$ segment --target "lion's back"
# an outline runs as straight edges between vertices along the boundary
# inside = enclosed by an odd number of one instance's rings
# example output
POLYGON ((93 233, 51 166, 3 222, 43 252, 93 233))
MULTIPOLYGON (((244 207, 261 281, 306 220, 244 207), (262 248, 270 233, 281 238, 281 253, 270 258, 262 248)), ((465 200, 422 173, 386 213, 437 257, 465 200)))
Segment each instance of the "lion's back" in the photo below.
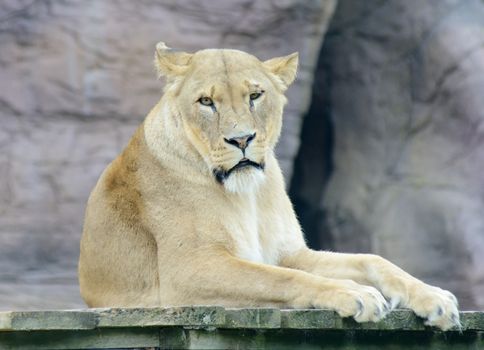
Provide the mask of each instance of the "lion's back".
POLYGON ((79 265, 79 279, 81 291, 81 295, 89 306, 153 306, 158 304, 158 270, 156 262, 157 249, 155 240, 149 231, 142 225, 140 213, 142 201, 133 181, 133 164, 129 156, 130 151, 129 147, 106 168, 92 192, 87 204, 82 237, 79 265))

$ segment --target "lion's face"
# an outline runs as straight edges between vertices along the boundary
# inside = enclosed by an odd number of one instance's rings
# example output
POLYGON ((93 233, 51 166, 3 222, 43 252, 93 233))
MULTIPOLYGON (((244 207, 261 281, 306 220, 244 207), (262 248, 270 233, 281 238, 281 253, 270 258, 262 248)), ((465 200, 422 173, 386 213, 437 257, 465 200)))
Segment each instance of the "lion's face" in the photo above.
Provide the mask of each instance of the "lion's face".
POLYGON ((283 92, 294 78, 297 65, 297 54, 262 62, 255 57, 243 52, 234 50, 203 50, 191 55, 183 53, 172 53, 163 47, 157 51, 157 64, 160 72, 168 76, 167 93, 172 93, 187 138, 203 158, 217 182, 232 192, 243 192, 253 188, 263 181, 266 155, 274 148, 281 130, 283 107, 286 101, 283 92), (166 72, 168 55, 174 55, 172 61, 176 66, 168 66, 168 75, 166 72))

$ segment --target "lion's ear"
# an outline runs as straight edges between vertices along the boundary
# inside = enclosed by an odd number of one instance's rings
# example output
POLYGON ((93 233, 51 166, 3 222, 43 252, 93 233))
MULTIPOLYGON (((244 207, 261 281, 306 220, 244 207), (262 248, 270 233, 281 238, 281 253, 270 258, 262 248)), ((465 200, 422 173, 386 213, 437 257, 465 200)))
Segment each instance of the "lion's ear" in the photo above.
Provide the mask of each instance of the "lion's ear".
POLYGON ((298 53, 296 52, 286 56, 273 58, 263 62, 263 64, 269 71, 278 76, 284 85, 284 91, 293 82, 296 76, 298 64, 298 53))
POLYGON ((154 62, 159 76, 163 76, 168 78, 177 76, 182 75, 188 70, 190 63, 191 59, 193 55, 188 53, 174 51, 167 47, 164 42, 160 42, 156 45, 155 58, 154 62))

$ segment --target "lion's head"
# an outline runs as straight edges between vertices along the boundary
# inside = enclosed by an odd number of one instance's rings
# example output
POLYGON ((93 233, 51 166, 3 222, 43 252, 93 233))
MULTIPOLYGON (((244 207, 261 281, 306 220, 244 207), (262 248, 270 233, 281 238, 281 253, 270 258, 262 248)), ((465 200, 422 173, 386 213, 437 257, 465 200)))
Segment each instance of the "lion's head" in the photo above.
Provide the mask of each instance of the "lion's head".
POLYGON ((203 158, 214 178, 230 192, 242 192, 260 183, 264 178, 264 172, 266 155, 273 150, 281 131, 283 107, 286 101, 284 92, 293 81, 296 74, 298 58, 297 53, 264 61, 244 52, 236 50, 216 49, 202 50, 193 54, 172 51, 163 43, 158 43, 155 56, 155 64, 160 75, 166 78, 165 94, 170 94, 176 106, 177 113, 182 122, 186 137, 203 158))

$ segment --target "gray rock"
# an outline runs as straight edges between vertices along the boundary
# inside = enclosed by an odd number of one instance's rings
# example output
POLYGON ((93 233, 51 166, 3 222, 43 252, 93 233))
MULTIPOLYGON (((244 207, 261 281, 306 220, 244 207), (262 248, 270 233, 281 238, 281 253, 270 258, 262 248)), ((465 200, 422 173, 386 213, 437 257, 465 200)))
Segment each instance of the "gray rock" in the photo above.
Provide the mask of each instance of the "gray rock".
POLYGON ((484 86, 484 3, 478 0, 460 1, 449 0, 413 1, 402 0, 361 2, 356 0, 342 0, 338 6, 322 52, 323 63, 329 80, 331 113, 334 130, 333 172, 320 207, 327 213, 329 227, 336 250, 372 252, 382 255, 418 277, 452 291, 457 295, 463 309, 484 308, 484 201, 484 140, 483 136, 484 104, 482 93, 484 86))
POLYGON ((85 202, 102 170, 122 149, 137 126, 161 96, 162 84, 157 81, 152 62, 155 44, 162 40, 172 47, 189 51, 214 47, 236 48, 248 51, 264 59, 299 51, 301 63, 299 79, 289 92, 289 106, 282 138, 277 150, 286 176, 290 179, 293 159, 298 147, 301 121, 309 100, 313 71, 324 33, 337 0, 299 1, 248 1, 244 0, 216 1, 51 1, 32 1, 5 0, 0 5, 0 177, 0 290, 0 309, 59 307, 59 300, 65 301, 65 308, 83 305, 78 295, 52 300, 38 295, 59 295, 60 284, 50 288, 46 275, 56 275, 58 269, 67 271, 71 278, 65 279, 65 293, 72 293, 72 283, 76 278, 76 268, 85 202), (15 288, 16 283, 26 284, 25 279, 33 283, 31 288, 15 288))

